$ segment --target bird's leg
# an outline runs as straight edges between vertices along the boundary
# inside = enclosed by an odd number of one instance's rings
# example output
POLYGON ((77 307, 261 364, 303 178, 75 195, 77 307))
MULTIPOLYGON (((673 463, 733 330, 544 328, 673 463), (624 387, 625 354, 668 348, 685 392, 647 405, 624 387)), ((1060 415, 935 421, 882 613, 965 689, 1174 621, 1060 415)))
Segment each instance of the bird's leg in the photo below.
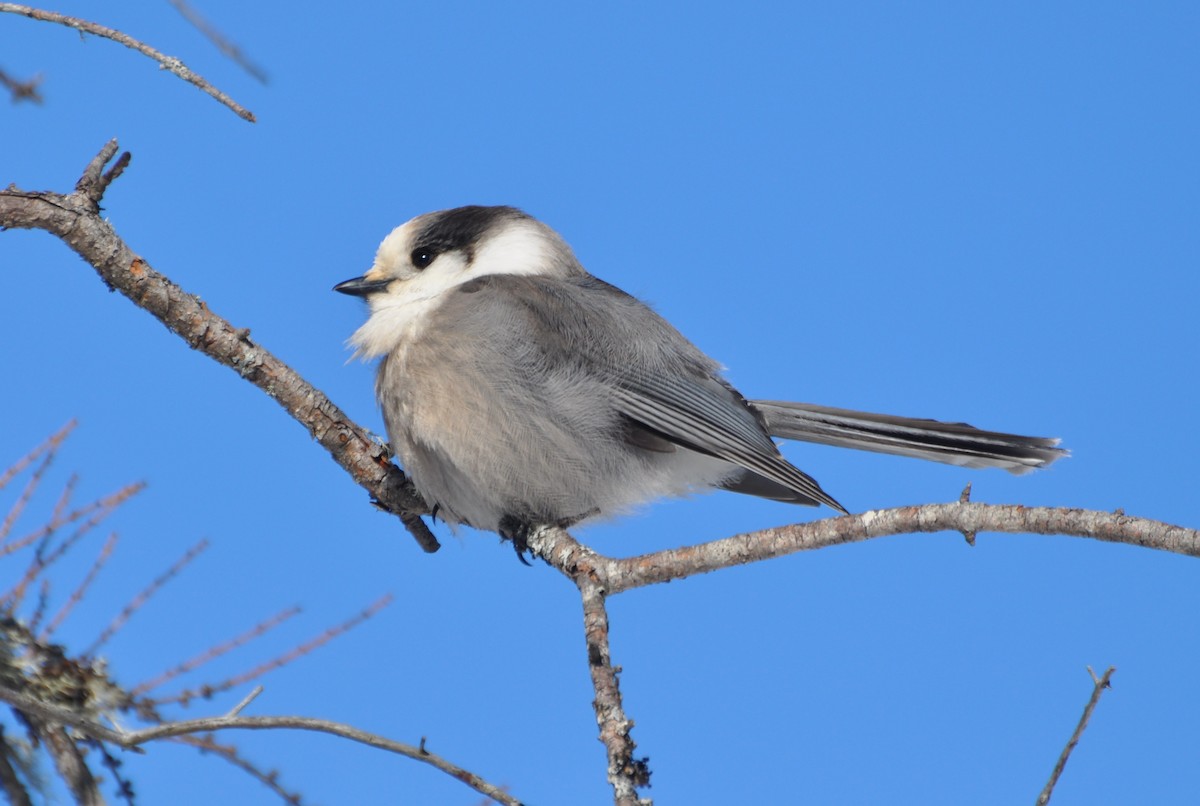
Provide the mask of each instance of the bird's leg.
POLYGON ((521 563, 527 566, 531 565, 523 555, 529 550, 528 539, 533 527, 532 523, 528 520, 515 515, 508 514, 501 517, 498 527, 498 531, 502 539, 511 541, 517 556, 521 563))
POLYGON ((531 535, 536 529, 545 526, 551 526, 563 529, 567 529, 584 520, 601 513, 597 507, 584 513, 551 521, 535 521, 515 515, 506 515, 501 518, 497 528, 502 539, 511 541, 518 558, 525 565, 530 565, 525 556, 526 551, 533 555, 528 542, 531 535))

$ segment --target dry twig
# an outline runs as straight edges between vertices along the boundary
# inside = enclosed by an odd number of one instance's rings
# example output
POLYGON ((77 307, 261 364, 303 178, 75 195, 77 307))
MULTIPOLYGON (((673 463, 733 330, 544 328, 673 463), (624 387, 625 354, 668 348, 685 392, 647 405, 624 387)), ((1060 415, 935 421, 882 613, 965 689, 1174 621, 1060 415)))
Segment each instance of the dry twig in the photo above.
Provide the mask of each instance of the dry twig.
POLYGON ((240 47, 227 38, 184 0, 168 0, 171 5, 191 24, 217 47, 220 52, 236 63, 262 84, 268 84, 268 77, 265 71, 246 56, 240 47))
POLYGON ((109 39, 134 50, 158 62, 162 67, 206 93, 230 109, 241 118, 250 122, 256 122, 254 114, 237 103, 202 77, 192 71, 177 58, 165 54, 117 30, 84 20, 19 4, 0 2, 0 12, 11 13, 42 21, 55 23, 73 28, 79 31, 109 39))
POLYGON ((211 753, 224 760, 251 776, 271 790, 288 804, 301 804, 300 793, 287 790, 280 782, 278 772, 274 770, 265 770, 243 756, 235 745, 218 743, 212 734, 176 736, 169 740, 193 747, 204 753, 211 753))
POLYGON ((46 642, 82 600, 112 554, 118 541, 117 533, 111 533, 84 578, 76 587, 62 606, 39 636, 39 641, 46 642))
POLYGON ((1044 806, 1049 803, 1054 788, 1072 752, 1079 741, 1104 690, 1111 687, 1110 681, 1116 667, 1109 667, 1101 678, 1097 678, 1090 665, 1088 671, 1094 683, 1093 691, 1081 717, 1071 737, 1060 756, 1045 787, 1040 794, 1036 802, 1036 806, 1044 806))
POLYGON ((27 455, 14 463, 0 476, 0 489, 2 489, 23 470, 39 458, 43 457, 41 462, 34 471, 26 486, 0 525, 0 542, 5 541, 13 526, 22 513, 38 487, 43 476, 55 457, 60 446, 76 425, 76 421, 72 420, 27 455))
POLYGON ((370 618, 383 608, 389 605, 394 598, 390 593, 381 597, 359 613, 343 622, 330 628, 311 640, 297 646, 285 653, 238 675, 234 676, 215 684, 206 684, 197 691, 187 690, 177 695, 150 700, 155 705, 174 703, 187 704, 191 699, 202 698, 206 699, 261 677, 269 672, 282 667, 309 653, 370 618))
POLYGON ((293 606, 260 623, 248 631, 224 643, 214 646, 200 654, 166 671, 157 677, 136 686, 131 691, 132 696, 138 696, 218 658, 225 654, 258 638, 301 612, 299 607, 293 606))
POLYGON ((139 610, 166 584, 173 579, 197 557, 207 549, 209 544, 205 538, 194 545, 175 563, 157 577, 131 600, 126 605, 93 642, 81 655, 92 658, 99 649, 115 636, 134 614, 139 610))

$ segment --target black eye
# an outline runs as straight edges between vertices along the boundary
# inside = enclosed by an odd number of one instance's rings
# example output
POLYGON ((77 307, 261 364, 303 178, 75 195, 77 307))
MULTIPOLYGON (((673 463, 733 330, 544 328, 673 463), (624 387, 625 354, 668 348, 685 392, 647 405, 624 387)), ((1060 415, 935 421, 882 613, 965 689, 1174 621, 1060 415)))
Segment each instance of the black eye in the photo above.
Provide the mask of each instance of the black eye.
POLYGON ((430 265, 436 257, 436 253, 430 249, 418 248, 411 253, 410 258, 413 265, 418 269, 423 269, 430 265))

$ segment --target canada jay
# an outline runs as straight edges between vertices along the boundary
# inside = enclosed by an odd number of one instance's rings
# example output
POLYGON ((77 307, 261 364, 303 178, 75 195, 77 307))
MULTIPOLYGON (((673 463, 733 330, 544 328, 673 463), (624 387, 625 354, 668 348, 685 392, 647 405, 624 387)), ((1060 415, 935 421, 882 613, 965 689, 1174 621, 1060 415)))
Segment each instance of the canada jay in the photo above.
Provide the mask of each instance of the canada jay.
POLYGON ((973 468, 998 467, 1020 474, 1064 456, 1057 440, 988 432, 963 424, 866 413, 793 402, 747 400, 721 376, 720 367, 644 303, 586 272, 566 242, 551 228, 515 208, 470 206, 417 216, 385 237, 372 266, 363 276, 337 284, 335 291, 367 298, 371 315, 349 340, 360 358, 381 358, 375 389, 393 450, 423 497, 445 521, 496 531, 520 545, 532 527, 616 514, 656 498, 718 488, 796 504, 825 505, 846 512, 816 481, 783 458, 772 436, 921 458, 973 468))

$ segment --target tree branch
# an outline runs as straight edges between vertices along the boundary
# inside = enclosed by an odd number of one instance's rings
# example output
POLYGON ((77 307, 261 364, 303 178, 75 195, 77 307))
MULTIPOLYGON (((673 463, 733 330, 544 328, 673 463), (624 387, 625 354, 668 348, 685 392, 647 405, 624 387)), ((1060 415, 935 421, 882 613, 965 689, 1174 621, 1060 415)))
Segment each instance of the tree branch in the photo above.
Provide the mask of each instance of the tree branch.
MULTIPOLYGON (((639 803, 635 790, 650 783, 646 760, 633 758, 635 744, 629 734, 633 723, 624 712, 617 683, 618 668, 611 664, 608 648, 608 622, 604 598, 623 591, 795 553, 890 535, 958 530, 971 540, 980 532, 1061 534, 1129 544, 1200 557, 1200 531, 1116 513, 1072 509, 971 503, 964 494, 956 503, 901 507, 784 526, 625 559, 607 557, 579 542, 563 529, 551 527, 533 531, 529 538, 529 549, 578 585, 583 601, 589 665, 596 698, 594 703, 602 741, 608 753, 608 773, 617 806, 639 803)), ((1095 696, 1057 768, 1055 779, 1077 739, 1099 695, 1095 696)), ((1097 686, 1106 683, 1111 670, 1097 686)))
POLYGON ((222 53, 264 85, 268 83, 268 77, 265 71, 251 60, 246 55, 238 45, 227 38, 184 0, 167 0, 172 6, 222 53))
POLYGON ((109 289, 117 290, 158 319, 190 346, 229 367, 270 396, 307 430, 383 509, 398 516, 425 552, 437 551, 439 543, 418 516, 430 511, 405 475, 390 461, 388 450, 291 368, 251 340, 248 329, 237 328, 211 311, 203 301, 179 287, 133 252, 99 214, 99 203, 105 190, 130 161, 126 153, 105 173, 103 169, 118 151, 116 140, 109 142, 86 169, 73 193, 65 195, 49 192, 27 192, 11 187, 0 192, 0 228, 42 229, 59 237, 95 269, 109 289))
POLYGON ((6 738, 2 725, 0 725, 0 787, 5 795, 8 802, 12 806, 33 806, 27 787, 10 760, 11 749, 6 738))
POLYGON ((0 2, 0 12, 17 14, 41 21, 52 22, 112 40, 136 51, 158 62, 162 67, 208 94, 248 122, 257 122, 254 114, 238 104, 203 78, 189 69, 178 58, 167 55, 117 30, 84 20, 19 4, 0 2))
POLYGON ((80 747, 68 735, 63 727, 56 725, 40 725, 37 733, 42 737, 60 775, 67 784, 75 801, 78 806, 102 806, 105 802, 94 776, 83 757, 80 747))
POLYGON ((1079 741, 1104 690, 1111 687, 1110 680, 1115 671, 1115 667, 1109 667, 1101 678, 1097 679, 1092 669, 1088 666, 1088 671, 1092 678, 1094 684, 1094 688, 1076 729, 1062 752, 1046 785, 1036 801, 1036 806, 1046 806, 1049 802, 1054 788, 1072 752, 1079 741))
POLYGON ((1146 547, 1200 558, 1200 531, 1152 520, 1113 513, 1078 509, 957 502, 901 507, 772 528, 695 545, 619 560, 593 554, 604 567, 602 574, 609 594, 799 552, 891 535, 953 531, 968 534, 991 532, 1076 536, 1146 547))
POLYGON ((605 746, 608 758, 607 774, 609 782, 613 786, 615 806, 641 806, 650 802, 639 799, 636 789, 650 785, 650 771, 647 758, 635 758, 636 744, 629 733, 634 724, 624 713, 618 679, 620 669, 611 663, 608 620, 603 587, 590 575, 580 574, 576 580, 582 599, 584 615, 584 628, 589 668, 596 696, 593 703, 600 734, 599 739, 605 746))
POLYGON ((154 740, 226 730, 297 729, 329 734, 354 741, 428 764, 444 772, 479 792, 506 806, 522 806, 520 801, 477 775, 425 749, 424 742, 418 747, 402 743, 343 724, 324 719, 284 716, 264 716, 254 717, 232 716, 210 717, 166 723, 132 731, 110 728, 97 723, 84 714, 43 701, 19 691, 0 686, 0 700, 45 721, 74 728, 94 739, 132 750, 154 740))

